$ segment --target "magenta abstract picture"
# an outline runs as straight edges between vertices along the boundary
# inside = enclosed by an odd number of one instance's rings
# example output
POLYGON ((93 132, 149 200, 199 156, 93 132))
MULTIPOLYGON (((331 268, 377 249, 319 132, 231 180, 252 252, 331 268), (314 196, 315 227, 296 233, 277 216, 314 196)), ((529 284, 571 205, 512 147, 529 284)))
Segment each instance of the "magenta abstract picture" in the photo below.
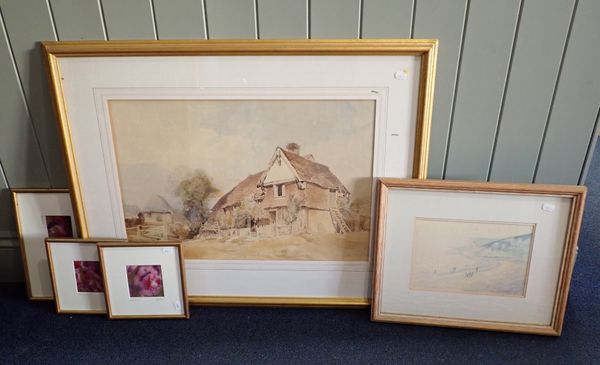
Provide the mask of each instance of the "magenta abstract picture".
POLYGON ((70 216, 51 216, 49 215, 45 217, 48 235, 49 238, 73 238, 73 232, 71 218, 70 216))
POLYGON ((81 293, 99 293, 104 292, 104 288, 100 264, 98 261, 75 261, 73 262, 77 288, 77 291, 81 293))
POLYGON ((128 285, 130 297, 164 297, 164 292, 162 276, 161 265, 127 265, 127 271, 128 285))

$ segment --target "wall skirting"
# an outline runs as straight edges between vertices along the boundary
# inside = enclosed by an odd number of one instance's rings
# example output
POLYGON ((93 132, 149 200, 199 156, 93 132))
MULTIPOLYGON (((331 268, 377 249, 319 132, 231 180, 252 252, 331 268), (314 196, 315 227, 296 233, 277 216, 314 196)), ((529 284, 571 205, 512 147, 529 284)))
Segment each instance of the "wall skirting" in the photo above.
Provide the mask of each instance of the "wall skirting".
POLYGON ((0 282, 20 282, 24 281, 23 270, 18 239, 14 238, 0 238, 0 282))

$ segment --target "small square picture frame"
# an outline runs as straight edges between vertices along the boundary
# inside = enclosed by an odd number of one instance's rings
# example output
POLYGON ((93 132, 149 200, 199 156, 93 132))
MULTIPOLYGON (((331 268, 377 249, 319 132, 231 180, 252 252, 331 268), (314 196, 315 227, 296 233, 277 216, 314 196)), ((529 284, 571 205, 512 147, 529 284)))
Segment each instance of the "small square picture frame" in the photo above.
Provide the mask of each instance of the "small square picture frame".
POLYGON ((50 236, 65 238, 73 238, 78 237, 79 233, 72 207, 69 189, 44 189, 20 188, 11 190, 13 201, 25 277, 28 299, 33 300, 52 300, 54 297, 46 248, 44 239, 50 236))
POLYGON ((456 181, 397 179, 384 178, 378 182, 378 214, 373 285, 372 320, 376 321, 514 332, 559 336, 562 331, 571 277, 574 265, 586 193, 586 188, 582 186, 495 183, 456 181))
POLYGON ((162 241, 158 242, 105 242, 98 242, 98 250, 104 282, 106 303, 109 319, 164 318, 189 318, 189 305, 187 296, 185 272, 181 242, 162 241))
POLYGON ((104 286, 97 246, 98 239, 90 239, 46 238, 45 242, 53 289, 55 296, 56 312, 66 314, 107 314, 104 286))

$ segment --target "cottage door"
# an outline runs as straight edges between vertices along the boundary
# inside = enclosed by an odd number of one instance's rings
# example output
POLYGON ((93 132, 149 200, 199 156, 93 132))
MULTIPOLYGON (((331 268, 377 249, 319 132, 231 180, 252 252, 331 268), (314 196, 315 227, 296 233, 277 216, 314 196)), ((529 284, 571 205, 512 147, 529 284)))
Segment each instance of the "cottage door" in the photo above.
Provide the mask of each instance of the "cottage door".
POLYGON ((274 235, 275 236, 277 232, 276 224, 277 224, 276 220, 277 216, 276 211, 272 210, 274 211, 269 211, 270 225, 272 228, 272 235, 274 235))
POLYGON ((329 198, 328 200, 329 208, 337 208, 337 206, 336 191, 332 189, 330 190, 329 191, 329 198))

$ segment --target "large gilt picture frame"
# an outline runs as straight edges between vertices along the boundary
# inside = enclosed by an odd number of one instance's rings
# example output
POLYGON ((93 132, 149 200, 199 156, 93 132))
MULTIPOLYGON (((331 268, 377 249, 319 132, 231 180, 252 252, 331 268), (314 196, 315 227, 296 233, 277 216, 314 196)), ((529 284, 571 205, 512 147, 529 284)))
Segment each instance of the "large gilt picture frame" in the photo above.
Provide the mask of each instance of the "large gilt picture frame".
POLYGON ((182 240, 190 302, 216 304, 323 305, 363 306, 369 304, 372 258, 375 180, 378 176, 426 178, 437 46, 437 40, 327 40, 261 41, 121 41, 43 42, 70 178, 72 201, 82 237, 106 237, 132 240, 182 240))
POLYGON ((577 186, 398 179, 381 179, 379 186, 379 215, 375 253, 372 319, 378 321, 516 332, 558 336, 562 331, 571 277, 576 257, 577 243, 585 203, 586 187, 577 186))

